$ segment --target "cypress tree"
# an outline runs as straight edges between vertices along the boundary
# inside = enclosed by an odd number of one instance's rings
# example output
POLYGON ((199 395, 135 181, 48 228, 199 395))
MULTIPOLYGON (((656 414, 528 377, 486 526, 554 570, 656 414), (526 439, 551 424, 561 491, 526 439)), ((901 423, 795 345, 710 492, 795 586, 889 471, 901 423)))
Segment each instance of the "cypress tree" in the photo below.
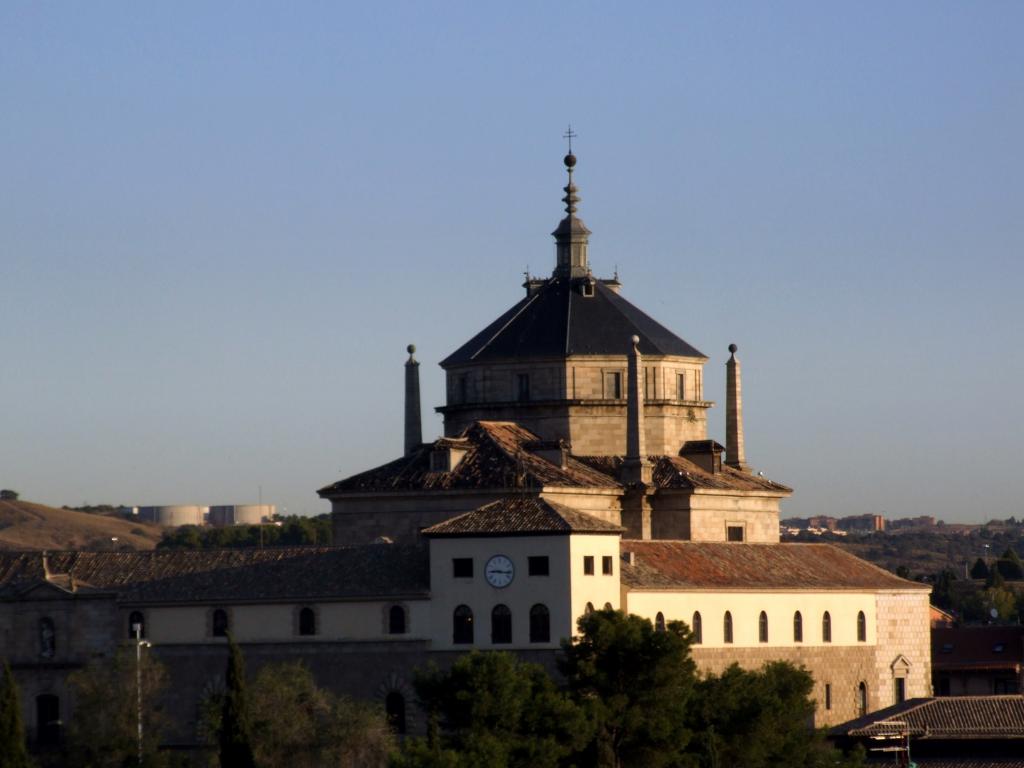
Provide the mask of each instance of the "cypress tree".
POLYGON ((240 650, 229 633, 228 638, 229 657, 226 672, 226 690, 222 707, 220 729, 218 735, 220 765, 224 768, 255 768, 255 762, 251 740, 251 723, 249 705, 245 682, 244 660, 240 650))
POLYGON ((0 764, 6 768, 30 768, 33 764, 28 755, 19 694, 9 666, 5 661, 3 668, 3 674, 0 680, 0 764))

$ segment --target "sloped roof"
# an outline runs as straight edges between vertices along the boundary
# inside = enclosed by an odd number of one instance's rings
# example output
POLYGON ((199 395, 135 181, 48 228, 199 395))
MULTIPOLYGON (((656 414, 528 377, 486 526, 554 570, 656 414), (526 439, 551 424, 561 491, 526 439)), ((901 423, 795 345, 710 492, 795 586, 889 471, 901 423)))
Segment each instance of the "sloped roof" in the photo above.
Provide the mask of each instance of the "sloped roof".
MULTIPOLYGON (((209 550, 161 550, 141 552, 49 552, 48 565, 51 574, 61 574, 97 589, 116 592, 120 601, 143 602, 287 600, 347 598, 426 593, 429 585, 427 549, 421 545, 377 544, 346 548, 303 547, 209 550)), ((14 599, 32 584, 46 582, 40 553, 0 553, 0 599, 14 599)))
POLYGON ((619 526, 566 506, 535 496, 510 496, 485 505, 425 529, 422 534, 429 536, 561 535, 575 533, 621 534, 625 529, 619 526))
POLYGON ((873 589, 909 589, 930 590, 929 586, 902 579, 837 547, 827 544, 784 543, 776 544, 699 542, 659 540, 622 540, 621 552, 632 552, 636 558, 634 564, 622 563, 621 582, 631 589, 821 589, 844 590, 873 589))
POLYGON ((479 421, 467 428, 457 442, 447 438, 421 446, 410 454, 378 467, 349 477, 320 489, 319 494, 325 498, 339 493, 430 490, 456 490, 534 488, 549 486, 608 488, 619 487, 616 480, 570 456, 564 469, 530 452, 527 447, 538 442, 538 437, 531 432, 511 422, 479 421), (450 471, 432 471, 431 466, 431 452, 436 448, 454 447, 467 452, 450 471))
POLYGON ((569 279, 555 276, 533 293, 516 304, 441 362, 442 367, 492 360, 519 359, 576 355, 627 355, 632 335, 640 336, 639 351, 645 355, 667 355, 702 358, 706 356, 599 281, 595 281, 593 297, 585 297, 576 291, 569 279))
POLYGON ((958 696, 910 699, 901 704, 886 708, 835 727, 829 732, 836 735, 857 736, 872 736, 891 733, 894 727, 882 723, 895 720, 904 722, 913 737, 931 739, 1024 738, 1024 695, 998 695, 994 696, 958 696))
MULTIPOLYGON (((319 495, 326 498, 345 493, 404 491, 539 489, 543 487, 618 488, 623 456, 576 456, 568 454, 564 468, 537 455, 534 451, 556 445, 550 441, 541 441, 530 431, 512 422, 480 421, 470 426, 457 438, 442 438, 430 444, 424 444, 408 455, 333 483, 319 490, 319 495), (458 464, 448 471, 431 470, 431 451, 448 448, 465 452, 458 464)), ((730 490, 790 494, 792 489, 780 483, 723 465, 720 472, 712 474, 688 459, 678 456, 649 456, 653 466, 652 481, 656 488, 730 490)))
POLYGON ((933 669, 941 670, 964 669, 1019 669, 1024 662, 1024 626, 1012 626, 944 627, 934 627, 931 631, 933 669))
MULTIPOLYGON (((754 474, 737 470, 722 463, 721 472, 714 473, 708 472, 692 461, 680 456, 654 456, 648 457, 652 467, 652 482, 655 487, 673 489, 707 489, 753 491, 765 491, 770 493, 791 494, 792 489, 782 484, 754 474)), ((624 460, 623 456, 577 456, 578 461, 613 477, 617 477, 624 460)))

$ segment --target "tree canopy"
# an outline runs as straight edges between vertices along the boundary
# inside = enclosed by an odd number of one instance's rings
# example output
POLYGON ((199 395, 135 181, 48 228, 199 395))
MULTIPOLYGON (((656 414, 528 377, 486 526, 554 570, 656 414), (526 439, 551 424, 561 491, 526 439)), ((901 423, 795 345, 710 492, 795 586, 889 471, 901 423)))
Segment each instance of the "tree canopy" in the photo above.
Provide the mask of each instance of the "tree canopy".
POLYGON ((0 766, 7 768, 30 768, 33 764, 27 752, 26 737, 22 715, 19 691, 8 664, 5 661, 0 682, 0 766))
POLYGON ((466 768, 484 765, 494 768, 554 768, 589 741, 590 730, 583 710, 561 691, 541 666, 522 661, 512 654, 497 652, 474 652, 459 658, 446 672, 433 665, 416 676, 415 691, 431 727, 428 741, 410 744, 398 764, 405 767, 466 768))
POLYGON ((146 649, 140 656, 139 678, 136 669, 137 658, 135 646, 125 646, 112 658, 98 659, 69 676, 68 681, 76 703, 75 714, 68 731, 68 764, 85 768, 119 768, 127 763, 136 764, 138 753, 137 709, 139 701, 137 683, 141 682, 143 737, 143 753, 146 765, 158 765, 162 759, 158 752, 158 747, 167 722, 159 703, 161 695, 167 685, 166 668, 146 649))
POLYGON ((664 631, 656 631, 649 620, 609 609, 587 613, 578 620, 579 636, 572 641, 563 640, 560 668, 575 699, 584 707, 596 730, 591 750, 594 763, 601 766, 642 765, 653 768, 679 764, 689 742, 685 716, 695 684, 695 666, 689 655, 690 637, 687 627, 681 622, 670 622, 664 631))

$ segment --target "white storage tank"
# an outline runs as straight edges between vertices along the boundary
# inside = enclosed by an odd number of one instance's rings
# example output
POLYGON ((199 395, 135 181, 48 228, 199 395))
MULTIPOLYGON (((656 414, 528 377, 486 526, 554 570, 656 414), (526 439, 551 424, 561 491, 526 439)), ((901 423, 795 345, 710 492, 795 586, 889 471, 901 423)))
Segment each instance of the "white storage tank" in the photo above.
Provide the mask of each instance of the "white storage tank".
POLYGON ((163 505, 159 506, 139 506, 138 511, 138 516, 140 520, 151 522, 166 526, 194 525, 199 526, 204 524, 204 515, 209 511, 207 507, 196 505, 163 505))
POLYGON ((217 526, 242 525, 254 525, 272 519, 276 513, 276 505, 270 504, 244 504, 240 505, 214 505, 209 508, 209 524, 217 526))

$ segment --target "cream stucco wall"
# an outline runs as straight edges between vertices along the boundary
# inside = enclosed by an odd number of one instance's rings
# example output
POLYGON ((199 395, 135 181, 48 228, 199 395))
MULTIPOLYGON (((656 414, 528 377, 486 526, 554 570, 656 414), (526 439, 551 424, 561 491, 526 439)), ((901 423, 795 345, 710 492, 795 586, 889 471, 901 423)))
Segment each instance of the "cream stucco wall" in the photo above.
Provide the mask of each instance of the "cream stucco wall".
POLYGON ((731 647, 724 640, 724 613, 730 611, 733 622, 733 647, 783 647, 825 645, 873 645, 876 640, 876 599, 872 592, 814 591, 639 591, 632 590, 625 593, 626 608, 629 612, 654 621, 658 612, 662 612, 666 621, 681 620, 690 626, 695 611, 701 612, 703 645, 709 647, 731 647), (768 615, 769 632, 767 644, 759 642, 759 617, 762 610, 768 615), (803 623, 803 642, 794 641, 794 613, 801 611, 803 623), (831 618, 831 644, 822 640, 822 619, 827 610, 831 618), (866 641, 857 640, 857 616, 859 611, 864 611, 866 623, 866 641))
POLYGON ((562 638, 573 636, 576 620, 589 602, 600 609, 606 601, 618 608, 618 535, 556 535, 550 536, 431 538, 431 648, 438 650, 478 648, 556 648, 562 638), (484 576, 485 563, 494 555, 504 555, 513 561, 515 573, 512 583, 501 589, 490 586, 484 576), (490 611, 498 604, 508 605, 512 615, 512 644, 491 644, 490 611), (531 607, 538 603, 545 604, 550 612, 550 643, 529 643, 529 615, 531 607), (474 641, 471 646, 453 643, 453 613, 460 604, 470 606, 474 619, 474 641), (549 576, 528 576, 529 556, 548 556, 549 576), (473 558, 473 578, 454 578, 452 558, 473 558), (595 576, 583 575, 585 555, 595 557, 595 576), (603 556, 612 556, 614 574, 605 577, 601 572, 603 556))
POLYGON ((427 599, 385 601, 348 601, 309 603, 280 603, 229 605, 161 606, 127 606, 122 611, 122 625, 127 639, 129 617, 132 611, 143 611, 146 639, 157 644, 206 643, 223 643, 225 639, 211 635, 212 611, 218 608, 228 611, 230 632, 240 643, 289 641, 318 642, 389 639, 393 640, 422 639, 429 635, 429 612, 427 599), (392 605, 403 605, 406 610, 407 623, 405 635, 388 634, 387 613, 392 605), (298 610, 308 606, 314 610, 317 618, 315 635, 298 635, 298 610))

